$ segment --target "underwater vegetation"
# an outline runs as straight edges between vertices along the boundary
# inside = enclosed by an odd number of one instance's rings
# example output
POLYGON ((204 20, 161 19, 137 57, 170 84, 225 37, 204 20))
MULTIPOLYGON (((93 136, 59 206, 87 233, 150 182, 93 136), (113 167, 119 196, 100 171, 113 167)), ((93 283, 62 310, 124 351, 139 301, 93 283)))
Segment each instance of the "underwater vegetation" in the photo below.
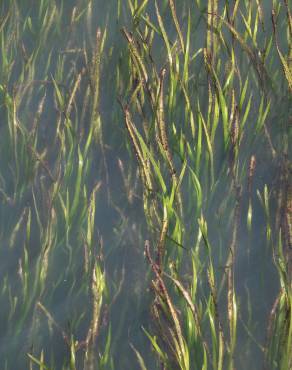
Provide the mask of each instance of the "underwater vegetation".
POLYGON ((0 369, 169 370, 287 370, 292 369, 292 184, 291 145, 292 105, 292 14, 291 0, 238 0, 232 1, 202 0, 77 0, 73 1, 39 0, 13 0, 0 3, 0 334, 0 369))

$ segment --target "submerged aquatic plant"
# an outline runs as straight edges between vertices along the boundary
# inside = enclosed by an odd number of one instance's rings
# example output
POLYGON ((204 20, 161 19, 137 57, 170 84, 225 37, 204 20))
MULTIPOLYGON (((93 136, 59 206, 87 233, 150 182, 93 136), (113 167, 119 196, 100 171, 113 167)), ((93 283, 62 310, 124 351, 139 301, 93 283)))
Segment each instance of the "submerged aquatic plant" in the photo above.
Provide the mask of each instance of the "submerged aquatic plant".
MULTIPOLYGON (((196 5, 185 3, 177 12, 172 1, 167 2, 161 7, 155 2, 155 17, 146 12, 148 1, 132 9, 133 19, 132 34, 124 28, 123 32, 129 45, 131 76, 129 83, 127 103, 123 108, 127 130, 135 152, 144 186, 144 208, 153 237, 155 261, 146 242, 146 254, 154 275, 152 283, 154 292, 153 319, 157 334, 146 333, 164 368, 195 369, 232 369, 247 365, 246 357, 256 356, 250 348, 250 341, 256 343, 268 368, 291 368, 291 278, 290 271, 291 207, 286 203, 290 197, 291 165, 288 155, 288 142, 291 132, 287 123, 291 118, 291 109, 277 119, 283 127, 280 133, 273 123, 278 112, 273 110, 279 103, 286 107, 291 105, 289 66, 286 58, 279 49, 277 26, 287 30, 288 57, 291 43, 291 17, 288 3, 281 5, 274 1, 271 22, 260 2, 238 2, 232 7, 227 4, 222 7, 215 1, 209 1, 206 8, 198 1, 196 5), (244 318, 244 295, 237 280, 245 278, 238 274, 242 263, 248 263, 247 270, 252 275, 252 259, 257 257, 253 243, 266 243, 262 235, 254 230, 255 199, 252 181, 260 172, 263 180, 264 196, 259 195, 265 214, 267 251, 262 251, 278 268, 283 293, 277 298, 271 313, 266 344, 260 344, 254 333, 253 305, 256 305, 258 292, 252 298, 247 276, 246 289, 249 299, 248 317, 244 318), (248 352, 237 353, 239 336, 244 337, 248 352), (206 39, 201 43, 200 22, 204 24, 206 39), (276 172, 277 183, 272 184, 267 172, 276 172), (248 232, 248 248, 244 249, 244 229, 248 232), (262 163, 268 158, 274 162, 270 169, 262 163), (272 216, 270 202, 279 206, 272 216), (162 52, 158 57, 155 52, 160 43, 162 52), (278 25, 281 15, 286 13, 286 19, 278 25), (282 64, 283 70, 282 79, 277 75, 282 64), (188 288, 184 286, 185 276, 189 276, 188 288), (256 157, 261 164, 255 173, 256 157), (267 182, 273 189, 269 196, 267 182), (281 243, 284 234, 285 248, 281 243), (273 335, 280 340, 272 341, 273 335), (170 23, 167 29, 165 18, 170 23)), ((263 262, 259 270, 264 277, 273 269, 271 263, 263 262)), ((266 300, 264 293, 260 299, 266 300)))
POLYGON ((4 369, 177 369, 188 370, 265 368, 287 370, 292 367, 292 310, 291 161, 289 146, 291 139, 292 33, 291 2, 273 0, 269 6, 261 1, 238 0, 233 3, 217 1, 139 0, 120 1, 78 0, 74 2, 43 0, 37 2, 17 0, 0 4, 1 63, 0 70, 1 155, 0 160, 0 269, 1 277, 0 294, 1 314, 0 367, 4 369))

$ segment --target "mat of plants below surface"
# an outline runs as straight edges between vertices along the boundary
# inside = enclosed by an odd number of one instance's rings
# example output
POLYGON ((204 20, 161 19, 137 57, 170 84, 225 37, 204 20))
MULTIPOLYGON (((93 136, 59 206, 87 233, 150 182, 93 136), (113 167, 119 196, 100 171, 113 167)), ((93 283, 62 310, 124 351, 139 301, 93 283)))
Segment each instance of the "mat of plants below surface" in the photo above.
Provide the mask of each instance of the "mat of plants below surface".
POLYGON ((292 180, 291 172, 292 78, 292 5, 290 0, 237 0, 232 2, 213 0, 107 0, 39 0, 13 0, 0 3, 0 369, 169 370, 292 370, 292 180))

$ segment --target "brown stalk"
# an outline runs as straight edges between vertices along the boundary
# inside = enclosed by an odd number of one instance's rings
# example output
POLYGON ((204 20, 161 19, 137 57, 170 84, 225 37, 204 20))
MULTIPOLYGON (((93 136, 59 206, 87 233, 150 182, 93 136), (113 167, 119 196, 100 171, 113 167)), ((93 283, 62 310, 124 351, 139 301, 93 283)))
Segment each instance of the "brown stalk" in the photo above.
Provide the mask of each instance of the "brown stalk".
POLYGON ((129 111, 128 106, 123 106, 122 102, 119 99, 119 102, 123 110, 125 118, 125 123, 135 155, 139 166, 140 172, 141 175, 143 180, 145 180, 145 184, 148 191, 152 192, 152 183, 149 169, 148 169, 141 150, 137 140, 134 128, 134 125, 132 121, 130 112, 129 111))
POLYGON ((27 144, 27 146, 30 151, 35 157, 38 162, 39 162, 44 169, 48 175, 51 181, 54 183, 57 181, 52 174, 49 167, 47 163, 43 158, 43 157, 45 153, 44 152, 41 156, 30 144, 27 144))
MULTIPOLYGON (((200 322, 199 315, 196 305, 192 302, 192 298, 190 296, 188 292, 180 281, 176 279, 164 272, 163 273, 164 275, 173 281, 173 282, 179 290, 183 296, 187 303, 193 315, 196 326, 198 333, 198 334, 202 339, 204 348, 205 348, 207 354, 208 354, 209 358, 211 358, 209 348, 207 343, 203 336, 200 322)), ((221 325, 219 322, 220 329, 222 330, 221 325)), ((217 301, 216 304, 217 306, 217 301)))
POLYGON ((177 313, 175 309, 171 300, 164 282, 161 275, 161 272, 158 265, 154 262, 151 256, 150 251, 150 243, 147 239, 145 242, 145 254, 148 260, 152 270, 154 272, 156 279, 157 283, 154 284, 159 288, 159 293, 168 306, 175 328, 177 338, 179 343, 180 349, 182 352, 184 347, 182 332, 177 313))
POLYGON ((160 137, 161 143, 163 148, 168 162, 170 173, 175 182, 177 182, 176 175, 176 171, 173 162, 172 155, 169 148, 168 138, 167 133, 165 120, 164 109, 164 80, 166 72, 166 69, 163 69, 160 76, 159 95, 158 120, 158 122, 160 133, 160 137))
POLYGON ((212 301, 214 305, 215 317, 218 324, 219 333, 222 339, 223 343, 225 342, 223 329, 222 326, 219 314, 218 303, 217 293, 214 280, 211 276, 211 275, 208 271, 207 275, 208 279, 208 283, 210 288, 211 293, 212 301))
POLYGON ((218 11, 218 0, 208 0, 208 6, 207 23, 208 27, 207 31, 207 35, 206 46, 208 53, 211 57, 212 62, 214 63, 215 57, 217 50, 217 45, 216 41, 217 37, 214 32, 214 31, 217 27, 217 19, 215 15, 218 11))
POLYGON ((183 53, 185 52, 185 49, 183 37, 180 26, 178 20, 175 8, 175 5, 173 0, 169 0, 169 3, 171 10, 172 15, 175 25, 178 35, 183 53))
POLYGON ((159 241, 157 245, 157 263, 159 268, 162 273, 163 270, 163 259, 165 252, 165 241, 168 229, 169 223, 168 218, 167 218, 163 220, 161 229, 159 241))
POLYGON ((158 111, 157 116, 159 131, 159 139, 162 145, 163 150, 165 154, 173 184, 177 191, 177 199, 179 207, 180 213, 182 215, 182 201, 180 192, 178 188, 178 180, 176 171, 173 160, 172 154, 170 150, 167 132, 166 124, 165 120, 164 103, 164 81, 167 69, 163 68, 160 75, 159 85, 158 106, 158 111))
POLYGON ((130 50, 131 55, 134 61, 134 63, 137 67, 137 71, 141 70, 142 72, 142 80, 143 78, 146 84, 148 81, 148 75, 145 67, 142 61, 142 59, 141 55, 140 55, 136 45, 135 42, 133 35, 130 33, 124 28, 120 29, 128 42, 130 50))

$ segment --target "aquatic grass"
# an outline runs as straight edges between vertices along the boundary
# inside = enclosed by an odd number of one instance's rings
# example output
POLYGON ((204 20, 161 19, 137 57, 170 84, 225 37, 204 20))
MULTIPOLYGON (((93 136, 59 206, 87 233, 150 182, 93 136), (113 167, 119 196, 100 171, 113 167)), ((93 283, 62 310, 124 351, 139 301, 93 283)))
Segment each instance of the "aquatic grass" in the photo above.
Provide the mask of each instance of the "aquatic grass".
MULTIPOLYGON (((59 286, 69 279, 73 284, 67 293, 72 294, 78 287, 75 280, 70 277, 72 268, 75 269, 76 255, 71 246, 72 240, 71 232, 80 223, 79 231, 75 234, 79 241, 78 254, 83 253, 80 235, 87 216, 87 186, 83 181, 89 177, 91 162, 88 158, 88 152, 92 153, 92 135, 85 141, 86 145, 78 141, 77 134, 78 126, 73 124, 75 113, 74 109, 76 96, 82 80, 82 73, 76 74, 69 95, 64 87, 64 68, 67 57, 59 58, 56 66, 57 70, 53 77, 45 77, 49 82, 42 85, 40 98, 33 124, 33 131, 30 133, 26 126, 24 110, 30 110, 36 97, 33 87, 36 79, 34 64, 40 63, 41 49, 47 47, 46 40, 52 27, 58 29, 60 20, 55 4, 51 10, 49 5, 42 1, 39 5, 39 33, 41 38, 34 55, 27 61, 29 68, 25 65, 20 74, 21 84, 12 88, 17 92, 11 99, 8 92, 11 88, 2 85, 2 92, 6 95, 4 107, 7 111, 13 159, 15 171, 11 165, 16 184, 9 189, 4 185, 3 194, 7 193, 7 199, 13 196, 13 204, 22 202, 22 198, 28 197, 32 200, 24 207, 25 212, 12 226, 12 234, 10 240, 11 249, 18 251, 19 265, 18 271, 21 295, 15 290, 17 286, 3 290, 3 299, 7 292, 15 303, 15 307, 10 312, 11 323, 7 327, 8 338, 13 333, 20 340, 31 319, 31 313, 40 297, 50 306, 50 302, 59 286), (43 130, 41 121, 46 114, 51 93, 49 83, 53 86, 56 110, 52 117, 56 118, 57 128, 52 134, 54 147, 48 150, 47 145, 41 137, 40 131, 43 130), (59 276, 55 276, 54 265, 58 258, 63 260, 66 255, 67 266, 59 276), (24 231, 26 236, 23 243, 19 237, 24 231), (75 165, 77 160, 78 166, 75 172, 75 165), (13 299, 18 295, 19 299, 13 299)), ((92 263, 96 253, 92 245, 95 211, 93 204, 99 185, 97 184, 93 190, 88 221, 87 243, 89 249, 86 267, 89 277, 92 263)), ((93 287, 95 309, 88 342, 93 346, 97 336, 101 306, 98 302, 104 293, 93 287)), ((30 358, 42 368, 49 368, 45 365, 48 357, 47 350, 40 349, 41 356, 38 358, 38 349, 42 345, 40 341, 34 352, 30 353, 30 358)), ((101 358, 101 363, 104 367, 113 360, 109 352, 110 335, 108 335, 104 353, 101 358)), ((81 353, 76 354, 74 341, 72 341, 70 367, 75 368, 81 353)), ((104 280, 103 274, 96 274, 92 279, 97 285, 104 280)), ((33 22, 29 18, 24 27, 29 26, 32 32, 33 22)), ((95 95, 93 106, 97 109, 98 99, 95 95)), ((5 362, 12 356, 8 350, 5 362)), ((52 74, 49 51, 48 64, 52 74)), ((88 349, 88 357, 92 356, 92 349, 88 349)), ((23 357, 21 361, 23 367, 26 362, 23 357)), ((78 294, 85 290, 82 286, 78 294)), ((61 6, 59 15, 63 15, 61 6)), ((96 271, 100 271, 96 262, 96 271)), ((47 66, 44 73, 48 73, 47 66)))
POLYGON ((266 368, 287 370, 291 367, 291 186, 289 149, 291 112, 290 105, 291 14, 288 1, 273 1, 273 14, 259 1, 237 1, 233 4, 222 4, 215 0, 193 2, 132 0, 121 2, 113 13, 114 2, 82 1, 72 3, 41 0, 37 5, 18 1, 1 5, 1 21, 0 110, 4 120, 1 130, 0 186, 1 216, 0 233, 1 274, 0 299, 2 307, 0 328, 8 342, 0 346, 2 367, 111 369, 134 367, 133 358, 141 369, 231 369, 261 366, 252 362, 258 350, 266 368), (148 273, 142 260, 130 262, 143 253, 143 239, 150 239, 144 246, 148 273), (256 304, 267 302, 260 317, 256 317, 256 304), (262 342, 257 326, 266 333, 266 343, 262 342), (108 9, 105 18, 99 15, 99 8, 108 9), (116 15, 117 25, 110 22, 110 13, 116 15), (255 292, 256 281, 261 281, 261 289, 255 292), (137 218, 140 209, 144 211, 144 217, 137 218), (21 353, 20 357, 15 365, 15 353, 21 353))
MULTIPOLYGON (((220 277, 214 271, 213 257, 206 272, 208 279, 211 299, 207 309, 212 339, 212 351, 207 350, 201 358, 204 362, 197 366, 207 367, 206 360, 211 352, 213 368, 226 366, 231 369, 235 368, 234 357, 238 333, 237 327, 239 309, 235 281, 235 264, 238 247, 238 234, 242 211, 242 182, 246 173, 243 169, 247 160, 243 158, 244 148, 247 144, 251 146, 263 130, 268 142, 271 137, 266 123, 273 105, 275 81, 272 81, 261 57, 258 34, 266 29, 263 11, 259 2, 253 7, 246 4, 247 16, 241 10, 240 2, 236 2, 231 20, 224 18, 230 10, 227 5, 222 11, 222 15, 218 14, 217 2, 209 1, 207 12, 207 47, 202 50, 206 71, 206 78, 209 82, 208 94, 209 98, 208 104, 202 104, 200 100, 205 96, 200 94, 193 109, 193 100, 187 87, 190 82, 185 80, 177 85, 175 73, 180 70, 180 59, 178 53, 174 64, 170 40, 164 25, 163 16, 156 2, 156 16, 160 32, 153 28, 158 38, 162 37, 165 48, 165 56, 170 68, 161 72, 167 74, 168 94, 166 98, 170 112, 163 119, 163 123, 170 119, 176 121, 180 110, 174 108, 177 104, 174 97, 180 89, 186 105, 187 120, 191 122, 191 136, 184 135, 185 146, 189 150, 180 152, 181 159, 190 161, 190 173, 194 182, 187 181, 194 187, 187 190, 188 199, 195 199, 199 202, 194 206, 197 215, 207 209, 201 199, 221 197, 216 188, 220 182, 224 183, 234 199, 224 208, 230 215, 227 225, 231 236, 229 251, 225 256, 224 268, 226 272, 220 277), (222 141, 227 163, 219 170, 213 159, 220 150, 217 139, 222 127, 222 141), (231 67, 226 75, 225 80, 221 82, 222 71, 219 54, 226 48, 231 67), (223 293, 227 299, 226 319, 229 334, 225 333, 226 329, 218 318, 223 293), (225 35, 224 26, 229 30, 234 41, 237 41, 242 53, 235 52, 235 42, 228 44, 224 41, 225 35), (260 90, 260 101, 255 102, 256 108, 252 102, 251 84, 260 90), (247 123, 254 108, 257 112, 253 128, 247 123), (243 22, 245 30, 237 30, 236 20, 238 16, 243 22), (206 173, 210 171, 211 182, 206 182, 206 173), (246 62, 246 57, 255 70, 250 69, 246 62), (221 282, 217 295, 216 281, 221 282), (191 167, 195 162, 195 172, 191 167), (245 80, 241 77, 247 73, 245 80), (190 143, 195 139, 196 145, 190 143), (236 86, 240 87, 239 93, 236 86)), ((183 368, 189 362, 182 363, 180 357, 182 350, 171 333, 172 344, 166 339, 168 334, 160 334, 175 357, 178 368, 183 368)), ((255 155, 252 156, 249 172, 248 230, 251 234, 252 216, 251 180, 254 170, 255 155)), ((178 276, 173 281, 181 294, 181 298, 176 300, 179 307, 190 304, 187 291, 182 286, 178 276)), ((174 21, 178 39, 183 51, 185 44, 172 1, 169 6, 174 21)), ((159 178, 161 178, 161 162, 167 167, 170 159, 157 151, 146 149, 151 155, 151 163, 157 163, 152 156, 156 155, 160 165, 159 178), (164 162, 159 159, 160 155, 164 158, 164 162)), ((168 137, 167 151, 179 140, 177 129, 171 131, 171 125, 168 125, 168 137)), ((174 259, 179 272, 182 260, 176 258, 172 251, 173 247, 167 243, 165 247, 169 259, 174 259)), ((159 128, 159 115, 164 110, 152 104, 154 124, 159 128)), ((171 329, 161 323, 159 310, 157 307, 153 319, 159 321, 159 332, 171 329)), ((272 53, 270 36, 266 36, 266 57, 272 53)), ((201 231, 204 235, 203 240, 207 240, 206 221, 201 220, 201 231)), ((167 180, 163 181, 163 193, 167 192, 168 184, 171 179, 171 170, 167 180)), ((267 240, 271 240, 271 220, 267 220, 267 240)), ((172 315, 173 308, 162 305, 162 312, 172 315)), ((154 289, 155 300, 160 300, 161 293, 156 285, 154 289)), ((188 75, 191 74, 191 62, 196 59, 189 59, 188 66, 184 63, 184 70, 188 69, 188 75)), ((167 196, 157 198, 162 202, 161 209, 167 202, 167 196)), ((171 160, 179 164, 179 160, 175 151, 171 160)), ((166 267, 158 279, 168 276, 166 267)), ((183 235, 182 241, 183 245, 191 239, 183 235)), ((153 263, 148 256, 153 273, 157 276, 153 263)), ((158 349, 152 338, 152 344, 160 354, 159 358, 164 358, 158 349)), ((151 147, 151 143, 143 141, 143 147, 147 146, 151 147)), ((213 249, 208 242, 208 249, 210 256, 213 249)), ((172 227, 172 221, 168 220, 169 233, 172 227)), ((189 36, 191 25, 189 20, 187 34, 189 36)), ((229 64, 225 54, 222 60, 229 64)), ((192 322, 189 313, 187 322, 192 322)), ((205 11, 198 2, 201 12, 205 11)), ((150 25, 148 17, 145 25, 150 25)), ((158 141, 158 149, 163 148, 158 141)), ((169 215, 178 214, 174 210, 169 215)), ((184 225, 184 217, 179 222, 184 225)), ((165 218, 161 216, 162 225, 165 218)), ((272 150, 273 157, 277 154, 272 150)), ((157 135, 152 141, 157 141, 157 135)), ((178 334, 182 339, 184 334, 178 334)), ((174 289, 173 296, 177 296, 174 289)))

